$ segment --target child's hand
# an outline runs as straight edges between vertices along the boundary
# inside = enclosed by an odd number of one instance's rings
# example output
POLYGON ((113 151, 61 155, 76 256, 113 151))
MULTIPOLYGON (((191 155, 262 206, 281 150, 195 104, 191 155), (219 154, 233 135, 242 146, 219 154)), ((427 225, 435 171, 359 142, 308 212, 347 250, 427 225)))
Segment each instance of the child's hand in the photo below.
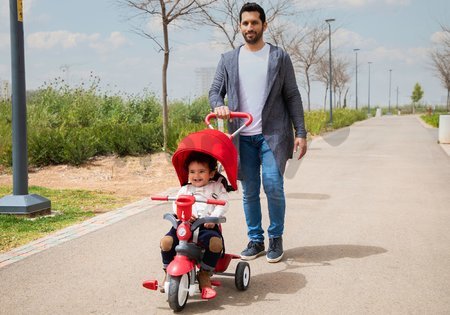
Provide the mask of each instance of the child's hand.
POLYGON ((205 222, 204 227, 208 229, 213 229, 215 227, 215 223, 206 223, 205 222))
POLYGON ((191 223, 192 223, 197 220, 197 217, 194 215, 192 215, 189 221, 191 223))

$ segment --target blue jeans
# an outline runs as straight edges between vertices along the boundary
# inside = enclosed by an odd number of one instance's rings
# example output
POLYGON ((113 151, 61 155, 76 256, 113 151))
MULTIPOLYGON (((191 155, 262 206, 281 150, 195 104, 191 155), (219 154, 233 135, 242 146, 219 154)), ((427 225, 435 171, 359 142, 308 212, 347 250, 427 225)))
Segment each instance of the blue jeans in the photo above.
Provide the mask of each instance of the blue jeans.
POLYGON ((240 170, 242 179, 243 195, 243 203, 248 231, 248 236, 251 241, 264 242, 264 231, 262 227, 262 218, 260 198, 261 178, 261 170, 262 172, 262 180, 264 191, 267 197, 270 223, 267 231, 269 238, 275 238, 283 235, 284 230, 285 208, 284 182, 283 177, 279 170, 273 154, 262 134, 251 136, 240 136, 239 146, 240 154, 240 170))

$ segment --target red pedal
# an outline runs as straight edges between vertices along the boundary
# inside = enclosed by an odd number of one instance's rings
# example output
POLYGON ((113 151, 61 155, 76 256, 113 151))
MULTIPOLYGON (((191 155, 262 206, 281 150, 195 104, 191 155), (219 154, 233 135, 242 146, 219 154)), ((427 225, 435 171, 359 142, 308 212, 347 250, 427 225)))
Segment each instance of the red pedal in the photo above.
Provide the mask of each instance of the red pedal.
POLYGON ((146 288, 152 290, 157 290, 158 288, 158 281, 156 280, 147 280, 149 281, 145 281, 141 284, 146 288))
POLYGON ((213 286, 217 286, 215 287, 220 286, 221 286, 221 282, 218 280, 211 280, 211 285, 213 286))

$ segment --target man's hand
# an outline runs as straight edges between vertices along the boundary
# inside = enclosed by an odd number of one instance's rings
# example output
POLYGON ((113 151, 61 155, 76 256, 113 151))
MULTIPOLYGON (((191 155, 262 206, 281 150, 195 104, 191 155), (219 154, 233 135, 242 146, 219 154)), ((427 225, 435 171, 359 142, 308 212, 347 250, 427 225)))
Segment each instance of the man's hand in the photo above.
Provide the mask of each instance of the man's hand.
POLYGON ((230 112, 228 106, 219 106, 214 109, 214 113, 215 113, 218 119, 222 119, 227 120, 230 118, 230 112))
POLYGON ((298 150, 299 152, 298 160, 299 160, 306 154, 307 150, 307 143, 306 138, 300 138, 296 137, 294 141, 294 150, 295 154, 298 150))
POLYGON ((190 223, 194 223, 197 219, 198 218, 194 215, 192 215, 189 221, 190 223))

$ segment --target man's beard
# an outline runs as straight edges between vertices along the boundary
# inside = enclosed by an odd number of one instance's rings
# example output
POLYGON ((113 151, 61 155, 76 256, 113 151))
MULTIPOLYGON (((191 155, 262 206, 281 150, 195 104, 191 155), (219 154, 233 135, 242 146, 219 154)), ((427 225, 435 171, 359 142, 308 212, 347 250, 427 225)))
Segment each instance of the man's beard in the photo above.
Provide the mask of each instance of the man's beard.
POLYGON ((243 34, 244 39, 246 43, 250 44, 254 44, 258 42, 262 37, 263 33, 259 33, 255 31, 250 33, 253 34, 253 38, 249 39, 246 34, 243 34))

